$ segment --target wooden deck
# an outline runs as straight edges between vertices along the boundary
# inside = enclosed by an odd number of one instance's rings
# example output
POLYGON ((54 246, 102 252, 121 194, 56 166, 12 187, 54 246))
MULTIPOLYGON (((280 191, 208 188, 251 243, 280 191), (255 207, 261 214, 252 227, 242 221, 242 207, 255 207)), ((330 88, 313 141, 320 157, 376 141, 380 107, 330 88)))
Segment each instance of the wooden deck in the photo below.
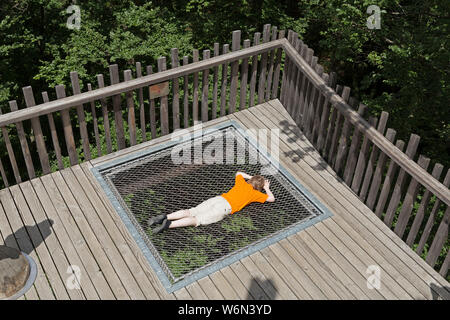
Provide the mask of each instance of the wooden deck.
POLYGON ((449 283, 419 257, 362 203, 332 170, 303 136, 277 99, 225 117, 206 122, 206 127, 232 118, 247 128, 281 128, 280 163, 333 213, 332 217, 241 260, 172 294, 166 292, 90 171, 90 167, 168 140, 166 136, 57 172, 0 190, 0 242, 28 253, 36 260, 39 272, 35 284, 25 295, 24 299, 450 299, 449 283), (371 265, 380 266, 381 289, 367 289, 367 268, 371 265), (72 282, 69 265, 78 266, 81 278, 81 289, 69 289, 72 282))

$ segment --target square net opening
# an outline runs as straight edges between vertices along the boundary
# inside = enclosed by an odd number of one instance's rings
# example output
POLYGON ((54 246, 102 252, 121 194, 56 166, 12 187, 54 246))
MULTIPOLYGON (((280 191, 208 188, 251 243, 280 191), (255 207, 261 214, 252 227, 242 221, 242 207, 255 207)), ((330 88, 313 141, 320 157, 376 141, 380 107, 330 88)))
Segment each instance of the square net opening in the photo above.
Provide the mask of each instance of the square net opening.
POLYGON ((264 151, 259 150, 257 145, 249 140, 248 135, 232 126, 228 126, 197 136, 187 135, 178 143, 104 169, 98 171, 147 246, 154 258, 172 285, 208 267, 278 234, 282 233, 291 228, 324 214, 299 187, 299 183, 288 177, 264 151), (253 175, 261 174, 271 181, 270 187, 276 199, 273 203, 253 203, 217 223, 196 227, 174 228, 159 234, 153 234, 152 227, 147 226, 147 220, 151 217, 193 207, 210 198, 226 192, 233 187, 237 170, 253 175))

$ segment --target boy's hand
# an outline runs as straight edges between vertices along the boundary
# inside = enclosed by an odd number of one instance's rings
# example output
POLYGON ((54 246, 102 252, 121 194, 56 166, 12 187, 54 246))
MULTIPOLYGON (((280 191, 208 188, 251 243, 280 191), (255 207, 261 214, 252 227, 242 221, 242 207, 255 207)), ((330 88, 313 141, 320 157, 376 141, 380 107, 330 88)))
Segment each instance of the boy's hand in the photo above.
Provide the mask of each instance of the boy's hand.
POLYGON ((264 184, 264 188, 269 188, 270 186, 270 181, 269 180, 265 180, 264 184))

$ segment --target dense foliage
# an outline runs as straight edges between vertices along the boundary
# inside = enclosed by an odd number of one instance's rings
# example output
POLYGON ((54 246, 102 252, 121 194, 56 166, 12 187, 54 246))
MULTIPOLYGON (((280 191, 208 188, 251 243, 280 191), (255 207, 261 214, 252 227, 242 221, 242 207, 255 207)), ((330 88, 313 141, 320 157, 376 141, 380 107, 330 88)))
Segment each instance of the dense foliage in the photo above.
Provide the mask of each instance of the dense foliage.
POLYGON ((20 88, 31 84, 37 93, 57 84, 69 84, 69 71, 77 70, 83 82, 95 82, 95 74, 104 73, 110 63, 119 63, 121 67, 132 67, 134 62, 152 63, 159 56, 168 55, 171 47, 178 47, 181 56, 190 53, 193 48, 212 48, 212 42, 229 43, 232 30, 241 29, 245 38, 251 38, 254 31, 261 31, 263 24, 270 23, 282 29, 290 28, 298 32, 308 45, 314 49, 323 66, 340 74, 340 82, 351 87, 354 95, 369 106, 372 113, 377 114, 383 109, 391 114, 390 126, 398 130, 400 138, 406 140, 412 131, 422 137, 421 152, 449 167, 450 161, 450 114, 449 110, 450 84, 449 12, 450 2, 437 0, 377 0, 331 0, 327 1, 311 0, 296 1, 254 0, 193 0, 187 1, 171 0, 149 2, 136 0, 114 1, 78 1, 81 8, 81 29, 72 31, 65 26, 70 14, 65 10, 73 2, 62 0, 5 0, 0 3, 0 105, 4 113, 8 110, 7 101, 20 98, 20 88), (365 23, 370 14, 365 10, 371 3, 381 7, 381 29, 369 30, 365 23))

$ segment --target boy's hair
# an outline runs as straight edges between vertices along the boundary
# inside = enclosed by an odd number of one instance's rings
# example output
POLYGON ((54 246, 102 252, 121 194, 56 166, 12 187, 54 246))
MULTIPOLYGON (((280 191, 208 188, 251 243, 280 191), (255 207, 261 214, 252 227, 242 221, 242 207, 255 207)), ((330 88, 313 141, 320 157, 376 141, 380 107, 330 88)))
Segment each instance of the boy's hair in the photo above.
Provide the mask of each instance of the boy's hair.
POLYGON ((252 185, 254 189, 259 190, 257 191, 262 191, 263 187, 264 187, 265 181, 264 177, 260 175, 256 175, 254 176, 248 180, 248 183, 252 185))

